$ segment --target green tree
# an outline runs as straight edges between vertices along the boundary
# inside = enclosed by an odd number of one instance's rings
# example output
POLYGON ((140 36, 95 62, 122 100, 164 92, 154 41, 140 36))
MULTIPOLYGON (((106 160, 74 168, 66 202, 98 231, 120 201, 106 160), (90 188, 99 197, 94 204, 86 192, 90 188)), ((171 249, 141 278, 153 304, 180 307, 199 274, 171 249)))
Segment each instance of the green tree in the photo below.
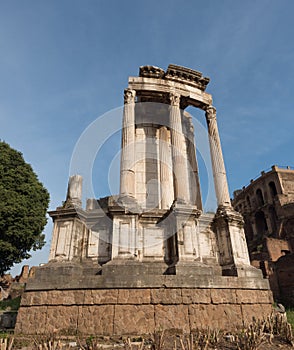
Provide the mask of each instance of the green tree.
POLYGON ((42 232, 47 221, 46 214, 49 202, 49 193, 39 181, 31 166, 25 162, 21 153, 13 149, 6 143, 0 140, 0 276, 6 271, 13 266, 14 263, 18 263, 25 259, 30 257, 29 251, 41 249, 45 245, 44 235, 42 232))

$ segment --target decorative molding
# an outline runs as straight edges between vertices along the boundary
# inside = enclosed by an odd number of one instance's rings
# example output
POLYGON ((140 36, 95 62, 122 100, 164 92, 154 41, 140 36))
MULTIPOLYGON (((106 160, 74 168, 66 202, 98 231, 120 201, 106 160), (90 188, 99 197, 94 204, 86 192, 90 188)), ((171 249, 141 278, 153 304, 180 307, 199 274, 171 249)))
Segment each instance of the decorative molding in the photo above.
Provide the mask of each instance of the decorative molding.
POLYGON ((206 109, 206 118, 207 120, 211 120, 216 119, 216 108, 213 106, 208 106, 206 109))
POLYGON ((124 90, 124 103, 127 104, 135 103, 136 91, 128 88, 124 90))
POLYGON ((193 86, 205 92, 205 90, 210 80, 208 77, 204 77, 201 72, 184 67, 175 65, 174 64, 170 64, 167 69, 166 72, 162 69, 158 67, 149 65, 145 66, 141 66, 139 70, 139 77, 162 79, 171 80, 193 86))
POLYGON ((148 65, 146 66, 141 66, 139 69, 139 76, 142 77, 153 78, 157 78, 159 79, 164 77, 165 73, 165 71, 164 70, 160 68, 155 66, 148 65))
POLYGON ((202 73, 198 71, 194 70, 184 67, 171 64, 170 63, 167 70, 165 75, 165 79, 177 81, 191 85, 196 87, 203 91, 205 91, 206 87, 208 84, 210 80, 208 77, 203 77, 202 73))
POLYGON ((171 106, 175 106, 178 107, 180 106, 180 99, 182 97, 178 94, 174 93, 170 93, 170 100, 171 106))

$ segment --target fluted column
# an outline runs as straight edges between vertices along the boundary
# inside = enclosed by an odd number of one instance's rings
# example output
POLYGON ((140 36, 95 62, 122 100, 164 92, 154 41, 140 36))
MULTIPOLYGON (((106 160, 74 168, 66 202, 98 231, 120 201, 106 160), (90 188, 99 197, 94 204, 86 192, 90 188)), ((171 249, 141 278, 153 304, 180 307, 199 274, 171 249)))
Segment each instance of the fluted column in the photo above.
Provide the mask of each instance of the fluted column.
POLYGON ((159 149, 160 171, 161 195, 161 209, 169 209, 172 204, 173 200, 173 190, 171 164, 171 156, 169 152, 169 137, 167 128, 163 125, 159 130, 159 149))
POLYGON ((190 203, 189 188, 189 181, 187 163, 187 157, 185 141, 182 129, 181 115, 180 106, 180 95, 176 94, 170 94, 170 99, 171 103, 170 108, 170 123, 171 133, 172 155, 173 164, 174 180, 175 199, 184 203, 190 203))
POLYGON ((136 91, 129 89, 125 89, 124 94, 124 105, 123 124, 122 135, 121 158, 120 183, 120 196, 122 197, 126 196, 133 197, 135 196, 135 175, 134 171, 135 157, 135 101, 136 91))
POLYGON ((230 206, 230 198, 225 168, 218 129, 216 117, 216 110, 214 106, 209 106, 206 110, 206 118, 208 129, 210 150, 214 180, 217 202, 218 206, 222 205, 226 206, 230 206))
POLYGON ((191 200, 192 204, 196 204, 197 208, 202 211, 202 203, 200 187, 199 175, 198 170, 198 166, 196 158, 196 149, 194 137, 194 129, 191 117, 187 117, 190 119, 189 122, 187 133, 187 150, 189 165, 190 177, 191 196, 191 200))

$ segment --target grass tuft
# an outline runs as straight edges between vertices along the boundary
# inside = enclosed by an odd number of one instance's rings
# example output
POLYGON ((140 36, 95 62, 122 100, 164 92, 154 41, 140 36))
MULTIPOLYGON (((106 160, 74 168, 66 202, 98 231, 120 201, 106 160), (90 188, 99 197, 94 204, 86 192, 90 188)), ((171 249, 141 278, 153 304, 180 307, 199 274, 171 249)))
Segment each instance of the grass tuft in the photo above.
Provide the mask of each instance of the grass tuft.
POLYGON ((288 323, 290 323, 294 331, 294 310, 293 308, 291 309, 286 310, 287 318, 288 323))

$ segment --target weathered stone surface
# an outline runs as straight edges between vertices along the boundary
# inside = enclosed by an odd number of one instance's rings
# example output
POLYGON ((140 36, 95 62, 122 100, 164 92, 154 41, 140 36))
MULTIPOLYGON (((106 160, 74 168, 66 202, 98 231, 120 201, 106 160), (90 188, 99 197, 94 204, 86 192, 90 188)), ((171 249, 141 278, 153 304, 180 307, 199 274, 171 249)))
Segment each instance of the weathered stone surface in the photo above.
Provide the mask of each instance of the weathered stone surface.
POLYGON ((185 288, 183 289, 182 290, 182 294, 183 304, 196 304, 200 303, 209 304, 211 301, 211 290, 209 289, 199 289, 185 288))
POLYGON ((38 267, 36 270, 42 269, 42 280, 38 278, 28 279, 26 286, 26 292, 52 290, 74 290, 115 289, 120 288, 124 289, 133 288, 160 288, 164 285, 168 288, 201 288, 205 289, 209 288, 224 289, 241 289, 266 290, 269 286, 267 279, 247 277, 239 277, 239 278, 216 275, 194 275, 189 277, 182 275, 161 275, 165 272, 160 267, 161 273, 153 273, 153 269, 146 274, 140 273, 139 275, 123 273, 133 267, 126 266, 126 269, 118 274, 109 274, 106 276, 97 274, 97 270, 92 271, 91 276, 86 269, 81 268, 81 273, 82 277, 76 275, 72 269, 73 274, 63 276, 63 269, 50 269, 47 273, 44 267, 38 267), (56 281, 57 276, 59 276, 59 280, 56 281))
POLYGON ((84 303, 84 295, 85 291, 81 290, 68 290, 64 291, 58 290, 52 290, 50 291, 32 292, 24 293, 21 301, 21 305, 24 306, 33 305, 37 306, 46 305, 79 305, 84 303))
POLYGON ((39 292, 41 293, 36 292, 30 293, 30 305, 37 305, 35 306, 42 305, 47 305, 47 292, 45 291, 43 292, 39 292))
MULTIPOLYGON (((253 316, 257 319, 269 316, 272 310, 271 303, 266 301, 266 291, 255 291, 256 295, 252 296, 257 301, 259 295, 261 303, 248 303, 251 291, 242 290, 239 294, 238 299, 234 298, 234 290, 230 289, 225 290, 176 288, 163 289, 104 290, 72 291, 64 291, 65 296, 70 292, 69 305, 62 305, 63 299, 55 301, 59 304, 46 306, 48 302, 52 303, 53 296, 60 297, 59 293, 52 293, 47 300, 48 292, 44 293, 41 299, 44 304, 39 306, 30 305, 30 307, 22 306, 19 311, 16 327, 16 333, 35 334, 53 332, 59 333, 66 332, 89 334, 102 334, 106 335, 115 334, 143 334, 166 329, 177 329, 187 332, 191 329, 209 327, 213 328, 230 329, 241 325, 245 322, 251 322, 253 316), (79 292, 87 294, 87 304, 78 306, 70 304, 76 298, 79 292), (248 302, 241 305, 241 300, 248 302), (104 305, 100 304, 103 300, 104 305)), ((23 302, 28 303, 37 297, 34 293, 30 292, 23 302)))
POLYGON ((260 291, 254 290, 237 290, 236 292, 237 298, 237 302, 241 304, 256 304, 263 303, 267 304, 272 303, 272 294, 270 291, 264 290, 258 290, 260 291))
POLYGON ((19 309, 15 331, 16 334, 45 334, 47 330, 47 306, 30 306, 29 308, 25 307, 19 309))
POLYGON ((120 289, 118 292, 118 304, 150 304, 151 297, 150 293, 150 289, 120 289))
POLYGON ((170 288, 163 288, 159 289, 151 289, 151 302, 154 304, 182 304, 182 297, 181 290, 180 288, 176 289, 170 288))
POLYGON ((243 319, 245 323, 249 323, 252 322, 253 318, 258 319, 256 318, 261 319, 265 318, 270 315, 273 310, 272 306, 269 304, 243 304, 245 305, 241 305, 242 315, 243 319))
POLYGON ((113 334, 114 307, 114 305, 93 305, 91 306, 79 306, 78 331, 83 334, 97 334, 106 335, 113 334))
POLYGON ((189 320, 188 309, 188 305, 155 305, 155 323, 156 331, 159 331, 173 329, 181 330, 186 333, 190 331, 189 320))
POLYGON ((153 333, 155 329, 154 314, 154 305, 115 305, 114 328, 114 334, 120 335, 123 334, 144 334, 153 333))
POLYGON ((34 292, 27 292, 23 294, 21 300, 21 306, 33 305, 32 301, 32 297, 34 292))
POLYGON ((213 304, 236 304, 236 291, 233 289, 212 289, 211 292, 211 300, 213 304))
POLYGON ((76 305, 83 304, 84 302, 84 291, 80 291, 72 290, 63 291, 57 290, 59 291, 47 291, 46 296, 47 299, 44 301, 49 305, 76 305))
POLYGON ((48 306, 47 310, 46 325, 46 333, 70 333, 75 334, 77 329, 78 321, 78 306, 69 306, 48 306))
POLYGON ((239 305, 228 304, 208 305, 196 305, 191 304, 189 307, 189 312, 190 324, 191 330, 198 328, 206 328, 208 327, 213 328, 224 329, 229 330, 242 325, 241 309, 239 305))
POLYGON ((82 203, 82 180, 83 180, 81 175, 72 175, 74 176, 70 176, 68 184, 67 196, 65 204, 66 207, 73 207, 77 206, 81 207, 82 203))
POLYGON ((86 290, 85 293, 85 299, 84 303, 90 305, 114 304, 116 304, 118 299, 118 289, 106 289, 102 290, 86 290))

